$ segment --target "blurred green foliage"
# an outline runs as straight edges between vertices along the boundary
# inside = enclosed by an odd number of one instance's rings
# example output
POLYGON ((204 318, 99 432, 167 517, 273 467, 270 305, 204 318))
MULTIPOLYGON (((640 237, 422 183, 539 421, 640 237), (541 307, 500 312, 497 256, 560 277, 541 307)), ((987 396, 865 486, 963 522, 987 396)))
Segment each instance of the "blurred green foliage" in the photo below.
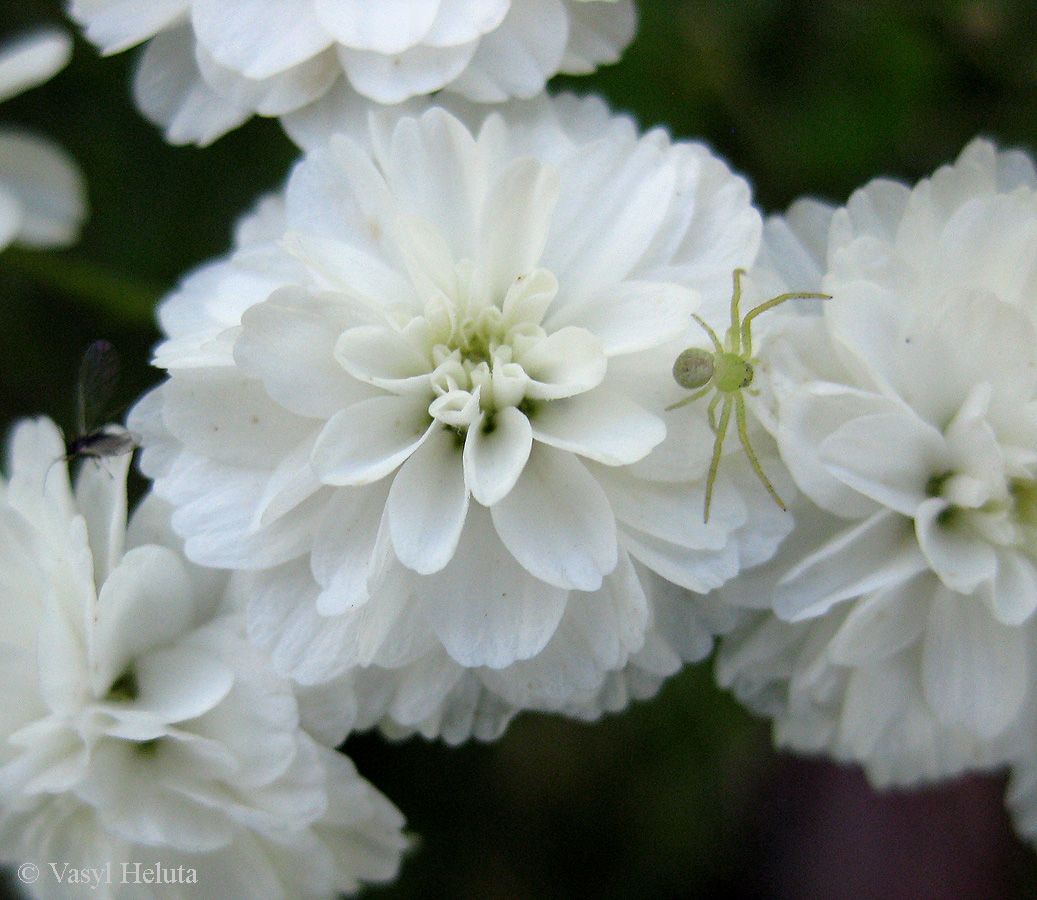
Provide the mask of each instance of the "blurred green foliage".
MULTIPOLYGON (((665 124, 675 136, 703 139, 751 179, 760 205, 777 212, 803 192, 842 202, 853 189, 879 174, 914 180, 953 158, 969 139, 982 132, 1005 144, 1037 149, 1037 5, 1030 0, 816 0, 641 0, 639 36, 619 64, 588 78, 557 78, 558 89, 602 93, 646 127, 665 124)), ((760 789, 782 766, 767 748, 767 732, 713 687, 708 667, 699 666, 674 679, 658 700, 593 726, 526 716, 498 744, 451 749, 417 740, 393 746, 372 735, 349 743, 362 771, 404 809, 423 841, 397 885, 375 893, 394 900, 688 898, 754 896, 744 870, 754 864, 745 843, 760 789)), ((104 60, 79 39, 71 66, 50 83, 3 105, 0 120, 51 135, 75 156, 87 177, 92 211, 79 245, 61 253, 0 252, 0 428, 23 415, 46 413, 69 426, 79 357, 93 339, 105 336, 120 349, 125 373, 119 401, 126 404, 157 379, 146 363, 157 336, 152 306, 188 269, 228 248, 234 221, 262 192, 280 185, 296 153, 275 122, 256 119, 206 150, 170 147, 133 109, 128 87, 134 52, 104 60)), ((59 0, 22 0, 0 4, 0 39, 34 25, 63 21, 59 0)), ((1020 896, 1035 890, 1031 856, 1016 852, 1020 896)))

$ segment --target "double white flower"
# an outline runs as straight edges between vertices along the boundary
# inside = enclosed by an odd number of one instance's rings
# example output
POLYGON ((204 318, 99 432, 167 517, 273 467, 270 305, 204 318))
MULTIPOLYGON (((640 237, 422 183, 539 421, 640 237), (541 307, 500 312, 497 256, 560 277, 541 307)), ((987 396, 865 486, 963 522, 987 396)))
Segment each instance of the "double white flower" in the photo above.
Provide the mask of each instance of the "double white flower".
POLYGON ((60 877, 68 869, 99 869, 111 864, 111 880, 99 886, 104 897, 205 898, 329 898, 356 890, 360 882, 393 878, 405 845, 400 814, 336 752, 318 744, 300 729, 297 703, 290 685, 274 672, 267 657, 245 640, 236 617, 217 618, 226 579, 185 562, 168 527, 168 510, 153 498, 146 500, 126 529, 125 473, 130 457, 109 464, 114 473, 91 461, 84 464, 74 494, 70 491, 60 433, 47 419, 18 424, 12 440, 9 481, 0 480, 0 565, 3 611, 0 641, 5 701, 0 722, 0 854, 6 862, 36 862, 41 872, 30 893, 44 899, 82 896, 83 887, 60 877), (123 863, 195 872, 193 881, 145 887, 121 876, 123 863))
POLYGON ((554 708, 595 701, 606 677, 643 652, 646 666, 661 676, 680 665, 672 645, 655 635, 653 571, 687 588, 706 591, 769 555, 791 524, 735 464, 717 484, 712 520, 702 523, 703 481, 713 441, 702 410, 663 411, 682 393, 669 372, 675 357, 700 331, 690 317, 702 298, 723 309, 729 299, 731 270, 754 259, 760 226, 745 184, 698 144, 672 144, 661 131, 639 138, 629 120, 612 118, 598 101, 542 100, 476 120, 474 132, 440 108, 418 118, 374 119, 364 144, 338 134, 313 147, 293 173, 283 197, 270 200, 241 229, 235 254, 194 274, 160 312, 169 337, 156 354, 171 379, 137 406, 130 423, 145 436, 144 469, 177 508, 173 524, 187 537, 187 555, 208 564, 257 570, 249 616, 253 636, 274 647, 277 663, 303 681, 322 681, 355 666, 383 669, 392 684, 376 692, 398 725, 435 732, 452 709, 554 708))
POLYGON ((70 14, 84 25, 87 36, 107 53, 117 52, 150 38, 136 77, 135 93, 143 113, 166 128, 168 138, 175 143, 208 143, 255 114, 280 116, 313 103, 334 88, 352 96, 390 104, 445 89, 479 102, 499 102, 514 97, 533 98, 555 72, 588 73, 601 64, 615 62, 633 35, 636 15, 631 0, 288 0, 70 0, 70 14))
POLYGON ((799 533, 797 549, 783 549, 784 570, 770 598, 776 614, 727 644, 720 673, 751 701, 782 695, 776 709, 780 741, 864 762, 874 781, 908 783, 1003 759, 1034 688, 1030 638, 1037 601, 1037 329, 1033 274, 1037 256, 1037 183, 1031 162, 1020 153, 999 153, 986 141, 974 141, 957 161, 912 189, 892 181, 876 180, 854 194, 846 208, 833 212, 807 200, 770 227, 770 251, 779 268, 807 281, 812 267, 828 295, 821 314, 791 323, 784 347, 771 354, 779 447, 798 485, 829 516, 813 515, 814 528, 799 533))

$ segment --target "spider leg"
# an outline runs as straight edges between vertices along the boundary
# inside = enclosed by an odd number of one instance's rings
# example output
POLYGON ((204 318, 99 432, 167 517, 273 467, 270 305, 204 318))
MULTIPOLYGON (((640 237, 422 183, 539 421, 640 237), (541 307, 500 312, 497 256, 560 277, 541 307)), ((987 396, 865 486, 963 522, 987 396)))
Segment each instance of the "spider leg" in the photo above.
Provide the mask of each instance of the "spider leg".
POLYGON ((746 357, 751 356, 751 320, 760 314, 786 301, 796 299, 831 299, 830 295, 815 293, 798 293, 794 292, 783 294, 762 303, 749 312, 741 324, 741 334, 746 357))
POLYGON ((727 337, 731 352, 737 355, 741 355, 741 350, 739 332, 740 319, 739 306, 742 291, 741 280, 742 276, 746 274, 744 269, 738 268, 733 271, 733 280, 734 284, 731 305, 731 323, 727 337))
POLYGON ((706 321, 696 314, 693 313, 692 316, 707 332, 711 339, 715 347, 716 353, 723 353, 724 349, 720 342, 718 337, 712 328, 708 324, 706 321))
POLYGON ((715 416, 715 409, 721 399, 726 399, 721 391, 717 390, 707 409, 709 423, 712 430, 716 433, 718 432, 717 422, 715 416))
POLYGON ((664 411, 669 411, 681 407, 698 399, 706 395, 714 387, 710 384, 707 385, 701 389, 696 391, 690 395, 666 407, 664 411))
POLYGON ((767 490, 782 510, 787 512, 787 508, 766 476, 748 439, 745 403, 744 398, 739 394, 734 397, 736 413, 737 428, 742 445, 745 450, 753 469, 767 490))
MULTIPOLYGON (((704 512, 704 523, 708 523, 712 497, 712 493, 720 461, 723 443, 726 431, 730 418, 731 410, 736 398, 725 396, 720 419, 719 428, 716 432, 716 437, 706 485, 704 512)), ((719 391, 716 397, 720 397, 719 391)))

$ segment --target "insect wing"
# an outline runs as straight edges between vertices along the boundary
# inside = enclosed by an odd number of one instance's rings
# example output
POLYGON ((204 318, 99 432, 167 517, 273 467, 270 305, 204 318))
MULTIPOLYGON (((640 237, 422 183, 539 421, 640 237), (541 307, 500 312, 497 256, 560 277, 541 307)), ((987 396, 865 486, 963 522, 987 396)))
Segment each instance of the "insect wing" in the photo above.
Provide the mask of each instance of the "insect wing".
POLYGON ((91 457, 99 459, 112 456, 120 456, 133 451, 139 444, 139 438, 133 433, 117 425, 109 425, 99 431, 79 437, 69 442, 67 448, 67 455, 71 458, 91 457))
POLYGON ((80 365, 78 384, 77 409, 77 427, 79 436, 85 436, 98 429, 103 422, 105 411, 112 398, 119 376, 119 357, 112 344, 104 340, 97 340, 90 345, 85 352, 80 365))

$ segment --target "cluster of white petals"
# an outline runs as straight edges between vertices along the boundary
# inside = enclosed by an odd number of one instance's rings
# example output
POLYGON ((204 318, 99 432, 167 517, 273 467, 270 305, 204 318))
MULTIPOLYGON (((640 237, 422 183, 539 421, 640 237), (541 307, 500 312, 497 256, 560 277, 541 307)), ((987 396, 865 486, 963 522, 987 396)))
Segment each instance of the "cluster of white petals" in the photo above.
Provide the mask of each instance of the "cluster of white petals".
POLYGON ((355 98, 390 104, 443 89, 482 103, 537 96, 551 76, 559 72, 581 74, 616 60, 633 35, 636 19, 632 0, 288 0, 70 0, 70 14, 84 26, 87 37, 109 54, 149 39, 136 76, 135 93, 142 112, 164 128, 173 143, 208 143, 256 113, 278 117, 312 103, 333 89, 344 89, 355 98))
POLYGON ((875 783, 912 783, 1003 760, 1032 703, 1034 670, 1030 645, 1037 599, 1037 180, 1029 158, 976 139, 959 158, 913 188, 879 179, 858 190, 842 210, 800 200, 786 219, 770 222, 766 240, 770 262, 789 279, 832 295, 819 313, 794 319, 768 356, 779 448, 800 490, 819 508, 798 518, 796 535, 779 560, 730 592, 738 602, 773 609, 729 639, 720 658, 720 676, 751 703, 775 716, 778 742, 863 763, 875 783))
MULTIPOLYGON (((15 241, 25 246, 40 247, 68 244, 75 239, 86 212, 86 192, 79 169, 66 152, 47 139, 12 127, 2 127, 0 131, 0 250, 15 241)), ((71 40, 59 31, 45 30, 27 35, 0 48, 0 102, 45 82, 65 66, 71 53, 71 40)))
POLYGON ((0 855, 5 861, 36 864, 40 878, 25 889, 39 898, 257 898, 330 900, 367 882, 393 878, 406 843, 400 813, 357 773, 347 758, 314 741, 299 726, 299 708, 290 685, 275 673, 266 655, 246 641, 236 616, 219 616, 226 578, 188 564, 176 549, 165 505, 151 497, 126 525, 125 475, 129 460, 84 463, 74 493, 69 484, 61 435, 50 421, 42 419, 18 424, 12 439, 9 481, 0 480, 0 649, 4 702, 0 726, 0 855), (106 878, 87 889, 81 872, 108 867, 106 878), (150 869, 158 883, 135 881, 136 869, 150 869))
POLYGON ((687 627, 661 630, 662 577, 686 590, 707 591, 769 556, 791 526, 738 454, 721 469, 709 524, 703 522, 704 481, 714 441, 702 406, 663 413, 682 393, 670 370, 680 349, 705 338, 690 313, 727 315, 733 269, 753 262, 761 227, 746 184, 699 144, 673 143, 659 130, 639 138, 635 126, 597 101, 544 97, 488 116, 469 110, 471 128, 439 107, 417 118, 372 115, 367 136, 314 138, 282 195, 267 200, 239 229, 236 251, 193 274, 159 312, 167 337, 155 360, 171 377, 135 407, 130 423, 145 439, 142 467, 170 503, 189 557, 204 564, 253 570, 249 606, 250 634, 273 649, 276 664, 302 682, 320 682, 353 670, 369 718, 385 715, 399 728, 460 738, 496 734, 516 708, 595 710, 614 708, 710 648, 703 617, 681 596, 667 606, 687 627))

